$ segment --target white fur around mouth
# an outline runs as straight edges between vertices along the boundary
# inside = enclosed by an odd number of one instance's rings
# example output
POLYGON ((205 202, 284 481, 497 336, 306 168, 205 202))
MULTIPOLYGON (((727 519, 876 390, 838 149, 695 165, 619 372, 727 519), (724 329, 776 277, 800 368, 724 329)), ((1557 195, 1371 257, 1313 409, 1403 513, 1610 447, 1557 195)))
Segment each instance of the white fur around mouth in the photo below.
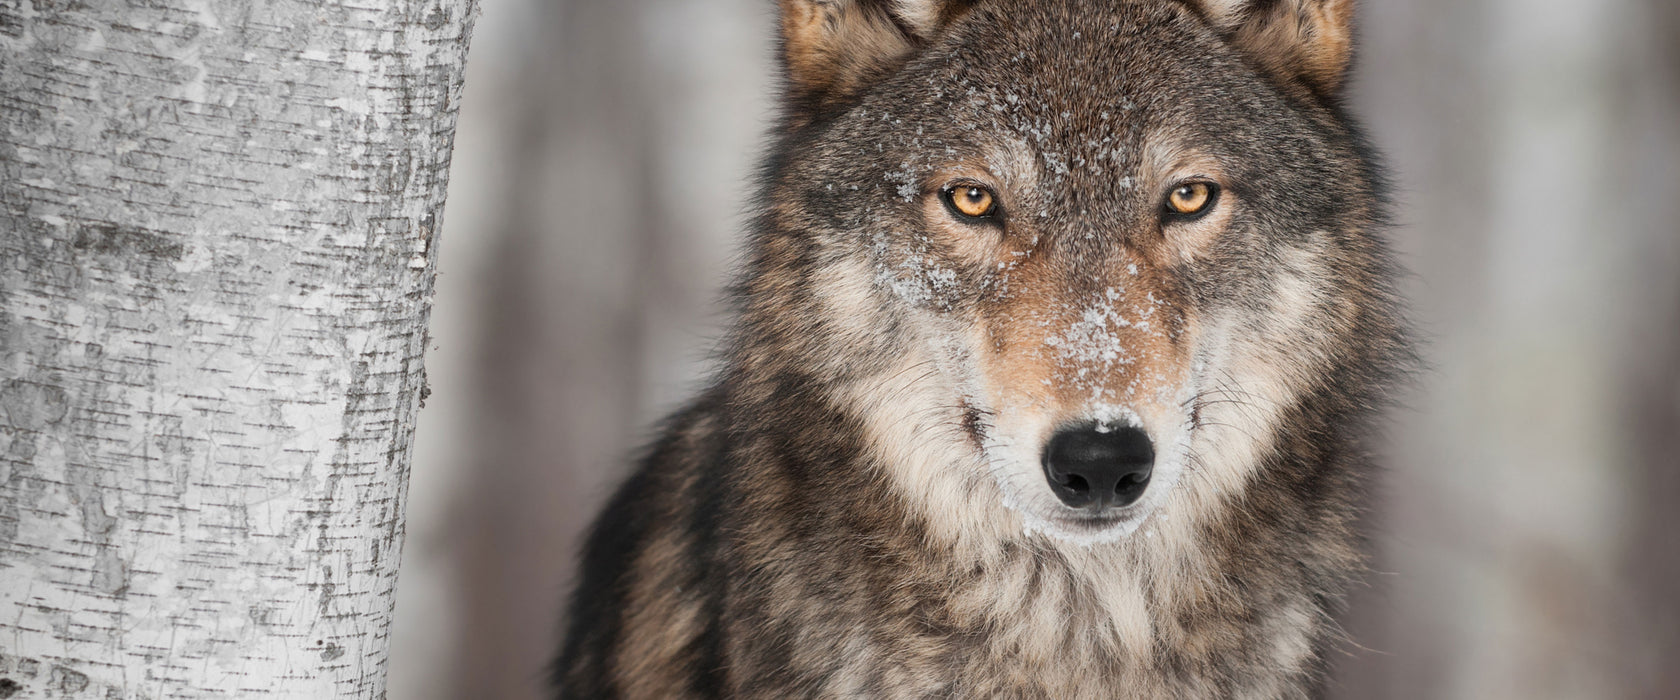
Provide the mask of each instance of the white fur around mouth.
POLYGON ((1029 532, 1038 532, 1077 544, 1085 545, 1100 544, 1126 537, 1147 519, 1150 513, 1146 511, 1137 511, 1134 505, 1113 514, 1100 516, 1059 517, 1042 517, 1022 513, 1029 521, 1027 528, 1029 532))
POLYGON ((1006 488, 1003 503, 1021 516, 1028 535, 1042 535, 1074 545, 1086 547, 1116 542, 1129 536, 1153 514, 1156 504, 1142 501, 1113 515, 1094 517, 1068 517, 1056 515, 1045 515, 1030 507, 1022 507, 1006 488))

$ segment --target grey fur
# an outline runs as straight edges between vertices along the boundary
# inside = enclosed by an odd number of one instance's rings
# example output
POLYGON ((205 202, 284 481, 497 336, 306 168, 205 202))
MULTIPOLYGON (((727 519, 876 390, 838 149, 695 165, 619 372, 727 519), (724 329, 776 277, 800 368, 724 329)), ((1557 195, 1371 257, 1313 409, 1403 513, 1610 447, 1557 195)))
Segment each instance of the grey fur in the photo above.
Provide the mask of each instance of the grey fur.
POLYGON ((726 365, 711 389, 678 416, 603 514, 589 540, 555 677, 564 698, 804 697, 1301 698, 1315 693, 1343 587, 1362 570, 1357 521, 1369 423, 1407 358, 1381 230, 1383 205, 1375 165, 1336 97, 1347 60, 1346 1, 1213 2, 782 0, 789 85, 785 124, 768 164, 726 365), (1141 504, 1113 520, 1083 521, 1059 509, 1032 475, 1045 429, 1075 419, 1143 426, 1157 440, 1161 475, 1141 504), (1003 209, 989 221, 958 220, 938 199, 953 177, 994 188, 1003 209), (1185 177, 1211 179, 1222 194, 1199 219, 1166 213, 1161 198, 1185 177))

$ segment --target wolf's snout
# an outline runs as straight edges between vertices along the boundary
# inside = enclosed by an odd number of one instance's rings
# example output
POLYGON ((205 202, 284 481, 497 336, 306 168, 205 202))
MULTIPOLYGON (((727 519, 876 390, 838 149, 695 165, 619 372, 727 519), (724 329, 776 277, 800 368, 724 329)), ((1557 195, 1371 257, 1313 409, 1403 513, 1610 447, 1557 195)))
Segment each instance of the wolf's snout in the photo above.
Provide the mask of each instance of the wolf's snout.
POLYGON ((1154 452, 1148 435, 1140 428, 1128 427, 1100 430, 1093 424, 1058 430, 1046 448, 1043 460, 1045 472, 1052 490, 1061 501, 1070 507, 1100 511, 1107 508, 1127 506, 1137 501, 1145 491, 1152 471, 1154 452))

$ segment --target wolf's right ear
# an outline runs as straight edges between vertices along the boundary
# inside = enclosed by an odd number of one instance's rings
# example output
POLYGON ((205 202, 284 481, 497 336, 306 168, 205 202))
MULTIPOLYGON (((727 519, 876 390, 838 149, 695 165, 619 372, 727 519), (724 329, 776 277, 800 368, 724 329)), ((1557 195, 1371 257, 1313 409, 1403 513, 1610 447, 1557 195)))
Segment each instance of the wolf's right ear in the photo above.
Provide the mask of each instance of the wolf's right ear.
POLYGON ((1354 0, 1193 0, 1204 15, 1240 50, 1244 52, 1264 70, 1281 80, 1304 85, 1321 96, 1332 96, 1339 93, 1352 57, 1354 0))
POLYGON ((978 0, 778 0, 781 12, 782 54, 787 72, 795 123, 808 121, 815 113, 854 96, 870 83, 890 72, 919 46, 929 41, 978 0))

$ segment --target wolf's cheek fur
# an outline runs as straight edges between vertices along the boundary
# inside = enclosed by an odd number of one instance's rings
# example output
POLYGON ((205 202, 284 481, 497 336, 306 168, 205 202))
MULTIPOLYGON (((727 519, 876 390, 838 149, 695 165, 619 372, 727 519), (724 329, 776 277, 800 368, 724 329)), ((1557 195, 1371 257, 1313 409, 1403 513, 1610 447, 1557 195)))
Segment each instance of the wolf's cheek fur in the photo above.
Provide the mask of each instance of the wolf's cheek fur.
POLYGON ((1313 388, 1314 377, 1321 376, 1330 360, 1328 354, 1338 334, 1345 332, 1349 320, 1330 305, 1332 272, 1322 261, 1328 256, 1321 243, 1282 250, 1275 273, 1265 284, 1267 305, 1258 317, 1252 310, 1234 307, 1210 313, 1197 345, 1195 369, 1197 429, 1191 447, 1192 467, 1180 497, 1189 512, 1208 515, 1219 511, 1222 500, 1242 493, 1257 467, 1275 447, 1275 431, 1283 414, 1313 388))

